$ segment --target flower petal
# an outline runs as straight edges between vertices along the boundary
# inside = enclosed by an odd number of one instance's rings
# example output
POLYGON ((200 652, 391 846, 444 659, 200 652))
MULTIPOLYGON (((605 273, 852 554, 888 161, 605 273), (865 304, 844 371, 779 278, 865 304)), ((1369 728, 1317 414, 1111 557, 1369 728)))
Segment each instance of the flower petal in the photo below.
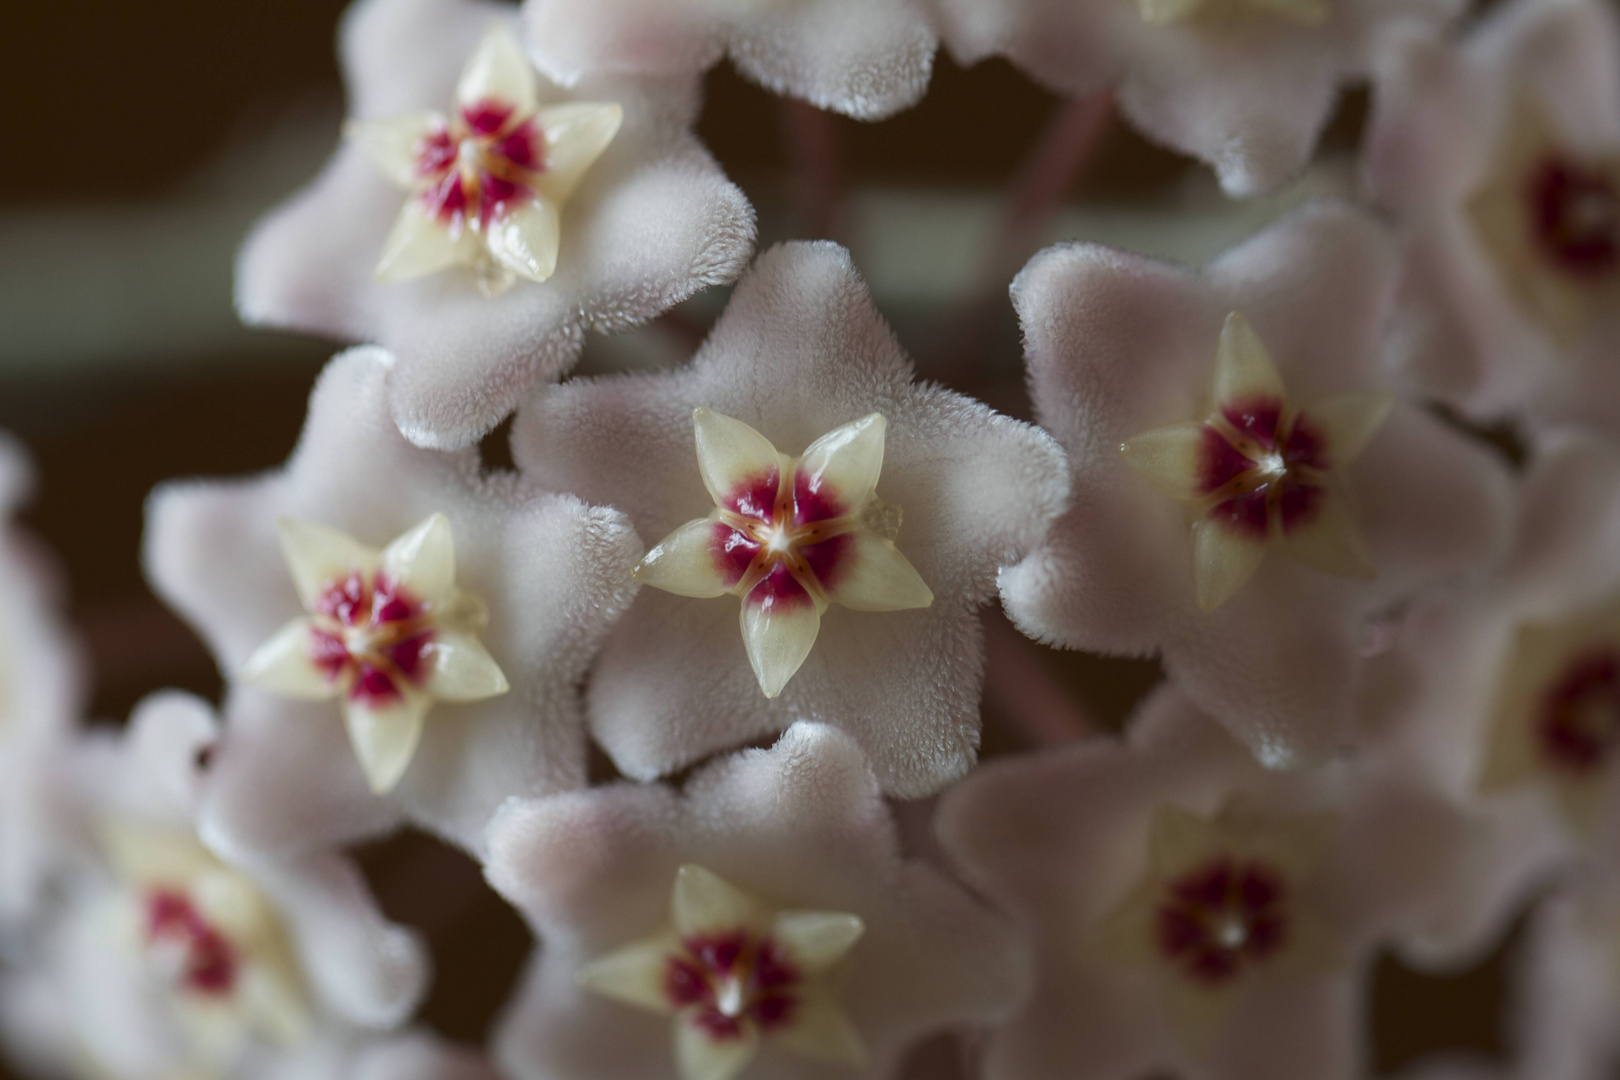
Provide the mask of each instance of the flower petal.
POLYGON ((454 631, 440 631, 435 634, 431 647, 433 666, 426 688, 433 697, 443 701, 464 702, 485 700, 509 692, 510 685, 501 668, 475 635, 454 631))
POLYGON ((1393 395, 1385 392, 1354 392, 1336 395, 1313 402, 1303 412, 1325 437, 1332 467, 1339 468, 1353 461, 1387 418, 1394 403, 1393 395))
POLYGON ((307 618, 298 618, 289 622, 250 655, 235 678, 271 693, 301 700, 328 700, 337 695, 339 689, 335 681, 313 663, 311 650, 313 622, 307 618))
POLYGON ((801 997, 790 1026, 773 1033, 773 1040, 796 1054, 815 1061, 857 1069, 868 1062, 867 1050, 861 1034, 832 994, 818 986, 808 986, 801 997))
POLYGON ((395 184, 408 189, 414 188, 420 180, 418 146, 429 134, 444 127, 446 122, 441 115, 431 112, 421 112, 385 120, 367 120, 351 119, 344 124, 343 135, 350 142, 357 146, 374 165, 395 184))
POLYGON ((492 24, 464 69, 456 89, 456 99, 459 106, 470 107, 485 102, 495 102, 512 107, 519 115, 528 115, 537 108, 536 77, 520 42, 505 21, 492 24))
POLYGON ((781 911, 775 918, 771 932, 771 938, 788 949, 796 967, 806 974, 815 974, 825 970, 843 958, 866 931, 864 921, 857 915, 841 912, 813 911, 781 911))
POLYGON ((545 199, 559 205, 567 201, 576 189, 586 171, 597 161, 618 133, 623 121, 623 107, 616 102, 571 102, 541 109, 536 118, 545 142, 545 169, 536 182, 536 188, 545 199))
POLYGON ((717 520, 713 515, 687 523, 667 536, 646 555, 632 572, 639 583, 681 596, 701 598, 717 597, 725 594, 732 583, 727 582, 714 553, 714 539, 717 520))
POLYGON ((396 283, 428 275, 454 266, 471 264, 475 261, 477 238, 472 231, 459 224, 454 228, 436 219, 418 199, 413 197, 406 202, 387 237, 373 273, 379 283, 396 283))
POLYGON ((829 595, 834 602, 855 611, 891 611, 930 607, 935 596, 905 555, 891 541, 863 528, 846 535, 848 544, 838 574, 830 580, 829 595))
POLYGON ((806 600, 792 603, 760 602, 745 596, 741 612, 742 636, 749 661, 761 689, 767 698, 774 698, 779 694, 806 659, 819 633, 820 614, 815 603, 806 600))
POLYGON ((345 724, 361 767, 374 794, 386 794, 396 786, 408 767, 421 736, 424 719, 433 702, 429 695, 401 686, 399 697, 387 704, 373 704, 351 698, 342 701, 345 724))
POLYGON ((1203 422, 1187 421, 1153 429, 1131 437, 1121 444, 1120 451, 1127 464, 1140 473, 1158 490, 1173 498, 1187 500, 1201 494, 1201 450, 1208 430, 1203 422))
POLYGON ((842 426, 820 437, 806 449, 798 463, 798 477, 812 493, 831 499, 847 513, 857 511, 873 495, 883 464, 887 420, 881 413, 873 413, 861 419, 842 426))
POLYGON ((761 484, 780 475, 780 455, 771 442, 745 423, 700 406, 692 411, 699 468, 705 486, 718 506, 734 508, 738 489, 750 484, 761 484))
POLYGON ((1211 395, 1214 404, 1221 406, 1259 396, 1283 399, 1286 395, 1285 388, 1268 351, 1242 312, 1234 311, 1227 315, 1221 331, 1212 381, 1211 395))
POLYGON ((1309 521, 1289 529, 1283 533, 1283 548, 1292 558, 1313 569, 1338 576, 1370 580, 1377 576, 1359 527, 1342 493, 1330 487, 1325 492, 1316 515, 1309 521))
POLYGON ((1251 577, 1262 561, 1267 547, 1265 542, 1247 538, 1213 520, 1203 519, 1194 524, 1192 531, 1194 554, 1194 576, 1199 608, 1207 614, 1221 606, 1251 577))
POLYGON ((759 1049, 758 1034, 752 1026, 745 1026, 737 1037, 726 1039, 714 1039, 691 1023, 677 1022, 675 1026, 675 1055, 682 1080, 732 1080, 752 1062, 759 1049))
POLYGON ((499 216, 489 224, 486 241, 490 252, 499 264, 519 276, 534 282, 546 282, 556 270, 560 241, 560 222, 556 203, 549 199, 533 199, 499 216))
POLYGON ((418 598, 430 604, 448 600, 454 592, 455 574, 455 557, 451 526, 444 514, 434 513, 390 543, 381 554, 381 566, 394 582, 409 589, 418 598))
POLYGON ((698 935, 735 930, 741 927, 760 927, 763 911, 755 900, 716 874, 697 864, 681 865, 676 874, 673 897, 673 916, 677 933, 683 938, 698 935))
POLYGON ((324 525, 288 517, 277 518, 276 525, 281 551, 305 610, 314 611, 324 587, 356 571, 366 571, 375 565, 377 553, 341 531, 324 525))
POLYGON ((631 944, 587 963, 580 968, 577 978, 581 986, 622 1003, 663 1015, 672 1014, 675 1010, 663 988, 668 959, 677 943, 670 935, 661 935, 631 944))

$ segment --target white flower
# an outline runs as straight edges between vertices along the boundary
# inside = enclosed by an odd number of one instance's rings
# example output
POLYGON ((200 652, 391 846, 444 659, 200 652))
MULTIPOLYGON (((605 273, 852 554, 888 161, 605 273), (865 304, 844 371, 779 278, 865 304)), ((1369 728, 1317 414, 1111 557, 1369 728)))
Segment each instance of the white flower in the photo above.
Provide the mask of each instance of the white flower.
POLYGON ((535 383, 557 378, 577 359, 586 330, 612 332, 648 320, 707 285, 732 281, 745 265, 755 236, 752 209, 690 132, 700 104, 697 77, 591 78, 567 93, 534 74, 512 34, 516 8, 471 0, 358 0, 343 23, 342 58, 350 96, 349 136, 318 180, 258 225, 237 263, 237 302, 245 321, 376 343, 397 355, 399 370, 391 388, 392 415, 415 444, 454 449, 471 445, 509 413, 535 383))

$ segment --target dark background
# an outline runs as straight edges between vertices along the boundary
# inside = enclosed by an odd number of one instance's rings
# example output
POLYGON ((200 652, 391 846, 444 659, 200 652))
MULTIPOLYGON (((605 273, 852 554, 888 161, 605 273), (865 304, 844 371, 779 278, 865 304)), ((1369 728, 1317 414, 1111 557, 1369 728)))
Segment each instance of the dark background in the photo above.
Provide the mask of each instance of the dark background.
MULTIPOLYGON (((217 0, 53 0, 9 6, 0 44, 0 99, 10 104, 0 155, 0 306, 31 329, 15 336, 0 322, 0 425, 24 438, 36 458, 41 484, 25 519, 65 564, 69 611, 94 659, 94 716, 116 721, 149 690, 172 685, 217 698, 220 680, 205 649, 145 588, 138 563, 143 499, 155 482, 175 476, 240 474, 272 467, 285 458, 298 434, 308 389, 333 343, 230 327, 230 245, 183 257, 166 246, 164 227, 215 193, 222 163, 275 176, 246 197, 266 208, 294 185, 272 167, 280 132, 327 125, 334 140, 341 95, 332 47, 338 0, 221 3, 217 0), (159 313, 200 306, 219 315, 208 333, 162 336, 159 313), (87 327, 106 329, 89 359, 57 344, 83 338, 87 327), (62 221, 114 237, 82 250, 62 221)), ((1061 104, 998 62, 965 73, 943 58, 925 103, 881 125, 808 121, 834 152, 817 160, 836 190, 875 185, 992 192, 1009 187, 1061 104)), ((517 972, 529 943, 520 921, 485 889, 474 863, 434 842, 409 834, 359 852, 389 913, 429 932, 440 977, 423 1017, 454 1038, 478 1040, 517 972)), ((1007 752, 1053 736, 1072 714, 1108 727, 1157 679, 1154 665, 1054 654, 1026 642, 991 613, 985 753, 1007 752), (1035 722, 997 689, 1005 679, 1032 679, 1058 701, 1053 717, 1035 722)), ((845 228, 807 202, 784 132, 803 131, 805 116, 720 68, 710 77, 701 133, 728 171, 766 212, 764 241, 845 228)), ((1390 1071, 1433 1049, 1453 1046, 1492 1051, 1503 964, 1500 955, 1479 971, 1454 978, 1420 977, 1385 959, 1373 983, 1373 1025, 1380 1071, 1390 1071)), ((1004 279, 974 302, 985 318, 973 341, 983 352, 964 368, 933 348, 952 326, 942 313, 910 317, 900 329, 923 369, 1016 413, 1026 412, 1004 279)), ((1114 125, 1108 127, 1089 165, 1064 187, 1064 200, 1079 205, 1148 204, 1184 187, 1197 168, 1114 125)), ((1327 139, 1330 151, 1354 148, 1363 104, 1352 94, 1327 139)), ((946 1075, 948 1054, 936 1046, 919 1056, 918 1074, 946 1075)), ((697 306, 679 321, 701 323, 712 307, 697 306)), ((492 441, 487 456, 498 466, 503 451, 492 441)))

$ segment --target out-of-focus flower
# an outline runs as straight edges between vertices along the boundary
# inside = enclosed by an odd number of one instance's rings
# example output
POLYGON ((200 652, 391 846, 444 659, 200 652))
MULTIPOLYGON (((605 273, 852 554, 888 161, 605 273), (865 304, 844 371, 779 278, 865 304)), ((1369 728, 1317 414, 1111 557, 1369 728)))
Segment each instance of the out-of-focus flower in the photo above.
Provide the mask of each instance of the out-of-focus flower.
POLYGON ((564 790, 583 782, 584 750, 576 686, 603 635, 634 594, 630 572, 641 549, 623 515, 538 490, 511 474, 482 475, 476 449, 451 454, 415 448, 400 435, 387 412, 392 360, 384 351, 366 347, 335 358, 317 384, 301 443, 284 470, 259 480, 173 484, 153 496, 145 559, 157 589, 201 631, 233 684, 204 814, 220 836, 266 850, 307 849, 374 834, 408 818, 466 847, 476 846, 494 809, 508 796, 564 790))
POLYGON ((1610 5, 1582 0, 1518 0, 1495 11, 1459 45, 1413 37, 1390 51, 1375 80, 1375 103, 1363 164, 1369 192, 1400 218, 1408 248, 1395 356, 1414 385, 1477 415, 1525 413, 1536 419, 1577 419, 1620 431, 1620 383, 1612 360, 1620 344, 1620 29, 1610 5))
POLYGON ((345 21, 342 41, 351 110, 350 137, 317 182, 257 227, 238 265, 238 305, 245 320, 382 344, 400 358, 391 393, 395 422, 418 445, 454 448, 469 445, 509 413, 533 383, 557 376, 576 360, 586 329, 610 331, 647 320, 707 285, 730 281, 741 271, 753 244, 753 211, 689 131, 699 104, 695 77, 638 80, 613 77, 587 80, 567 95, 532 72, 510 28, 516 9, 479 0, 360 0, 345 21))
POLYGON ((526 24, 540 68, 560 83, 571 86, 597 71, 661 74, 702 72, 727 55, 743 74, 770 89, 863 120, 881 119, 913 104, 923 96, 929 81, 937 41, 924 0, 529 0, 525 5, 526 24))
POLYGON ((57 572, 47 553, 10 520, 34 483, 30 464, 22 448, 0 433, 0 922, 9 925, 30 914, 41 897, 41 886, 60 861, 60 833, 68 807, 61 805, 59 772, 86 694, 81 657, 59 614, 61 599, 57 572))
POLYGON ((816 621, 803 611, 792 635, 773 627, 751 635, 749 622, 788 616, 745 603, 743 636, 717 577, 707 577, 706 601, 646 588, 613 631, 593 675, 588 702, 593 733, 624 773, 644 780, 785 727, 798 718, 815 718, 849 730, 867 751, 886 790, 911 797, 932 792, 970 767, 977 749, 982 656, 976 607, 994 593, 995 573, 1030 549, 1065 503, 1067 485, 1061 452, 1047 435, 958 394, 915 382, 912 369, 840 247, 829 244, 789 244, 767 253, 739 285, 725 314, 690 365, 675 372, 574 382, 543 392, 523 407, 513 435, 514 458, 532 482, 623 509, 645 539, 668 537, 643 570, 658 585, 663 561, 711 568, 731 557, 704 541, 717 537, 689 524, 732 494, 730 478, 712 482, 707 452, 694 454, 693 409, 709 410, 697 428, 700 448, 711 425, 751 446, 759 469, 777 468, 777 504, 785 495, 786 464, 772 455, 801 453, 799 471, 821 478, 869 514, 813 583, 839 602, 816 621), (795 653, 750 664, 750 654, 788 646, 795 653), (895 548, 915 571, 903 572, 895 548))
POLYGON ((1477 955, 1499 938, 1531 892, 1560 867, 1582 856, 1605 861, 1620 833, 1620 622, 1620 452, 1589 433, 1557 432, 1539 441, 1522 485, 1515 546, 1496 574, 1459 595, 1437 597, 1415 607, 1401 628, 1394 649, 1368 663, 1360 699, 1363 752, 1409 770, 1475 818, 1481 838, 1447 890, 1448 905, 1409 949, 1418 960, 1449 963, 1477 955))
POLYGON ((1394 251, 1377 225, 1349 208, 1323 203, 1300 210, 1196 272, 1086 244, 1058 246, 1037 256, 1014 283, 1013 298, 1023 324, 1037 414, 1069 452, 1074 481, 1073 506, 1029 557, 1000 576, 1004 603, 1021 630, 1045 642, 1118 654, 1161 652, 1170 674, 1272 766, 1318 761, 1337 747, 1347 733, 1363 638, 1370 623, 1424 588, 1495 558, 1508 541, 1510 488, 1505 468, 1486 451, 1414 407, 1389 400, 1377 350, 1393 290, 1394 251), (1293 558, 1260 557, 1276 545, 1293 558))
POLYGON ((1105 740, 988 764, 943 796, 938 827, 942 845, 973 885, 1015 916, 1033 940, 1040 971, 1028 1008, 993 1035, 984 1064, 989 1080, 1075 1076, 1122 1080, 1167 1071, 1187 1078, 1341 1078, 1359 1075, 1363 1042, 1357 1008, 1372 955, 1387 938, 1426 916, 1430 899, 1466 852, 1466 821, 1444 800, 1393 773, 1344 763, 1290 774, 1268 771, 1178 690, 1167 686, 1145 704, 1122 745, 1105 740))
POLYGON ((1613 862, 1601 871, 1575 877, 1539 903, 1529 919, 1528 930, 1514 969, 1518 979, 1508 994, 1513 1015, 1510 1042, 1515 1053, 1517 1075, 1538 1080, 1602 1080, 1613 1075, 1620 1058, 1620 1028, 1613 1019, 1620 1013, 1620 880, 1613 862))
POLYGON ((497 1039, 499 1061, 516 1080, 630 1075, 688 1080, 724 1080, 737 1075, 806 1078, 837 1074, 873 1078, 891 1075, 903 1050, 927 1034, 955 1026, 994 1024, 1017 1007, 1027 989, 1029 956, 1007 924, 930 868, 900 857, 896 832, 875 777, 852 738, 834 728, 802 721, 790 728, 773 749, 745 751, 709 765, 688 779, 681 794, 665 786, 622 785, 510 804, 491 826, 489 880, 526 914, 545 943, 497 1039))
POLYGON ((1044 84, 1065 94, 1086 95, 1116 86, 1120 111, 1149 137, 1210 163, 1228 195, 1261 194, 1305 166, 1344 82, 1368 73, 1388 38, 1404 28, 1432 32, 1462 9, 1459 0, 939 0, 946 44, 961 63, 973 63, 993 54, 1003 54, 1044 84))
POLYGON ((198 797, 211 781, 203 764, 219 734, 207 705, 181 694, 148 698, 122 738, 98 736, 81 748, 74 773, 82 817, 100 856, 72 878, 27 961, 11 973, 3 1000, 8 1028, 20 1035, 24 1054, 88 1076, 135 1080, 174 1076, 190 1078, 347 1075, 324 1064, 406 1021, 426 985, 426 956, 412 933, 387 922, 372 902, 356 867, 348 859, 330 853, 293 861, 232 862, 207 848, 197 830, 198 797))

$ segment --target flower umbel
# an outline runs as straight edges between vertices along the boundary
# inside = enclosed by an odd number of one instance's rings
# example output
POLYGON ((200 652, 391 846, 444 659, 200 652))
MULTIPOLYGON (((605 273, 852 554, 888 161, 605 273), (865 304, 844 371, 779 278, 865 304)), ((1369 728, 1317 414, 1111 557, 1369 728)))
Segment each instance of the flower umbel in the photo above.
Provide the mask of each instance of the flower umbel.
POLYGON ((1251 577, 1272 542, 1309 567, 1340 576, 1370 578, 1376 575, 1347 504, 1342 471, 1358 455, 1388 414, 1393 400, 1385 393, 1356 392, 1334 395, 1300 407, 1291 403, 1266 348, 1241 312, 1231 312, 1223 325, 1209 394, 1210 408, 1206 419, 1172 424, 1131 437, 1120 446, 1126 462, 1162 491, 1187 503, 1192 519, 1194 574, 1199 606, 1206 613, 1217 609, 1251 577))
POLYGON ((516 37, 503 22, 492 27, 469 62, 456 89, 455 111, 449 116, 432 111, 379 122, 351 121, 344 130, 393 182, 413 192, 386 242, 375 272, 381 281, 402 281, 457 266, 471 267, 487 295, 504 293, 518 278, 545 282, 555 270, 560 242, 560 212, 584 175, 613 139, 622 121, 622 108, 614 103, 576 102, 540 107, 534 73, 516 37))
POLYGON ((742 599, 741 627, 750 662, 764 695, 775 698, 805 660, 817 637, 822 614, 832 602, 858 611, 890 611, 931 606, 933 593, 893 543, 900 511, 879 501, 874 491, 882 468, 886 420, 875 413, 821 436, 796 459, 783 455, 759 432, 739 421, 700 407, 693 412, 699 470, 717 509, 682 526, 651 550, 634 571, 639 581, 679 595, 706 598, 730 593, 742 599))
POLYGON ((455 587, 455 563, 450 524, 442 514, 434 514, 379 551, 327 526, 285 518, 278 522, 282 550, 307 616, 292 620, 247 659, 240 678, 274 693, 309 700, 339 699, 353 746, 373 791, 383 795, 396 785, 408 767, 433 700, 478 701, 507 692, 507 678, 476 636, 488 620, 482 600, 455 587))
POLYGON ((1543 110, 1532 98, 1521 97, 1489 178, 1468 203, 1468 211, 1503 280, 1522 307, 1561 343, 1572 344, 1598 314, 1620 310, 1620 152, 1601 156, 1580 153, 1566 145, 1543 110))
POLYGON ((829 984, 830 974, 860 939, 866 927, 858 916, 837 912, 787 910, 771 912, 752 897, 699 865, 687 864, 677 871, 673 897, 673 928, 588 963, 578 974, 582 986, 625 1003, 675 1018, 675 1054, 683 1080, 731 1080, 756 1056, 762 1038, 773 1038, 795 1054, 831 1064, 860 1065, 865 1061, 864 1041, 839 1006, 829 984))

